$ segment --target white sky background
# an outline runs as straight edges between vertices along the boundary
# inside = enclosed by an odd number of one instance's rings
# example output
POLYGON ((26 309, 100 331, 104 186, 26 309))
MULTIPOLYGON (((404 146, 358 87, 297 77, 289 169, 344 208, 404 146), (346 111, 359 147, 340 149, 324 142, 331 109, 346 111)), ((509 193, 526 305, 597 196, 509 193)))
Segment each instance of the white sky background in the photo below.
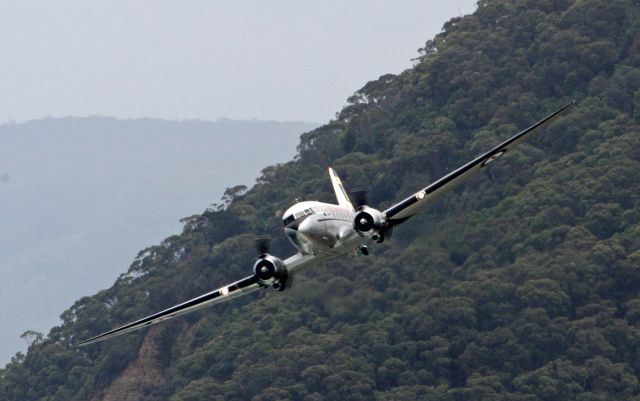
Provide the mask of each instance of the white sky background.
POLYGON ((475 0, 340 1, 332 0, 317 2, 287 0, 251 1, 209 0, 168 1, 164 0, 54 1, 0 1, 0 122, 21 121, 48 116, 111 115, 121 117, 197 118, 210 120, 219 118, 311 121, 323 123, 334 117, 354 91, 385 73, 398 73, 411 66, 410 59, 417 56, 417 49, 441 30, 443 23, 452 17, 471 13, 475 8, 475 0))

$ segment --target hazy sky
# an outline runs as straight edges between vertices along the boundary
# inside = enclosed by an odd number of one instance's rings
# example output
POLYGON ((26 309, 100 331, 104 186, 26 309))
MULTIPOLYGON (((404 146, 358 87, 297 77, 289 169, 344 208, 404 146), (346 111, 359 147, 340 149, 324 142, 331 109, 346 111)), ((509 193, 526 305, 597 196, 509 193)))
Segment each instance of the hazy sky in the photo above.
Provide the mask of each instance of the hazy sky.
POLYGON ((0 0, 2 11, 0 15, 0 123, 14 120, 18 122, 49 115, 58 116, 110 115, 124 117, 267 119, 327 122, 344 104, 346 98, 368 81, 386 73, 398 73, 411 66, 410 59, 417 56, 416 50, 437 33, 448 18, 473 12, 476 0, 339 1, 335 0, 316 2, 288 0, 254 1, 209 0, 169 1, 165 0, 143 1, 136 0, 82 1, 0 0))

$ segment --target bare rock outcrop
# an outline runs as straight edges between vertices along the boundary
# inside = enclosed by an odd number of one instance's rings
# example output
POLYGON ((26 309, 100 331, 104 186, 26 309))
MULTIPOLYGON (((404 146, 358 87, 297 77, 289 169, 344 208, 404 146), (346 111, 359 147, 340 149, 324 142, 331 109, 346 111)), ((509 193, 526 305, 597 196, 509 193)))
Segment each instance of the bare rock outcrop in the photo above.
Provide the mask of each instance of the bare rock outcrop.
POLYGON ((157 345, 157 341, 162 330, 162 327, 152 327, 144 339, 138 353, 138 357, 132 362, 125 369, 109 386, 91 399, 91 401, 138 401, 144 393, 152 387, 162 386, 164 380, 158 356, 159 351, 157 345))

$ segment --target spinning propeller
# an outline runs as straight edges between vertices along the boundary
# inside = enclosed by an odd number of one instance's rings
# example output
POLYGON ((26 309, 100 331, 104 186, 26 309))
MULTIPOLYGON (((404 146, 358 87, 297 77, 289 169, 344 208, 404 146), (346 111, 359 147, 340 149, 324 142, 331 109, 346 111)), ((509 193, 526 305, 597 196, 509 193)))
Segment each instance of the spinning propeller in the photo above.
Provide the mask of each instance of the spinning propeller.
POLYGON ((255 246, 258 253, 261 256, 268 254, 270 249, 271 243, 271 239, 266 237, 260 237, 255 240, 255 246))
POLYGON ((290 286, 291 281, 288 277, 288 273, 285 265, 281 260, 269 254, 271 243, 271 239, 264 237, 260 237, 255 240, 256 249, 259 254, 259 258, 254 265, 254 274, 255 276, 263 286, 270 286, 279 291, 283 291, 286 287, 288 282, 290 286))
POLYGON ((367 199, 368 191, 363 189, 357 189, 351 192, 351 193, 354 203, 356 210, 360 210, 361 208, 367 204, 367 199))

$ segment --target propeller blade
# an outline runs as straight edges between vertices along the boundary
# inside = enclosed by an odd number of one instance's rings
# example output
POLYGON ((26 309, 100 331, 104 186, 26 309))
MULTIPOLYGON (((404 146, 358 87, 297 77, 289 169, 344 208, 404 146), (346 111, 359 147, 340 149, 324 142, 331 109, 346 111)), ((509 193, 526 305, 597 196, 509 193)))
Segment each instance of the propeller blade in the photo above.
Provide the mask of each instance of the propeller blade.
POLYGON ((354 201, 354 205, 356 209, 361 207, 367 204, 367 197, 368 191, 367 191, 363 189, 357 189, 353 191, 352 192, 352 198, 354 201))
POLYGON ((270 238, 262 237, 261 238, 257 238, 255 241, 256 249, 259 254, 262 255, 269 253, 271 242, 270 238))

